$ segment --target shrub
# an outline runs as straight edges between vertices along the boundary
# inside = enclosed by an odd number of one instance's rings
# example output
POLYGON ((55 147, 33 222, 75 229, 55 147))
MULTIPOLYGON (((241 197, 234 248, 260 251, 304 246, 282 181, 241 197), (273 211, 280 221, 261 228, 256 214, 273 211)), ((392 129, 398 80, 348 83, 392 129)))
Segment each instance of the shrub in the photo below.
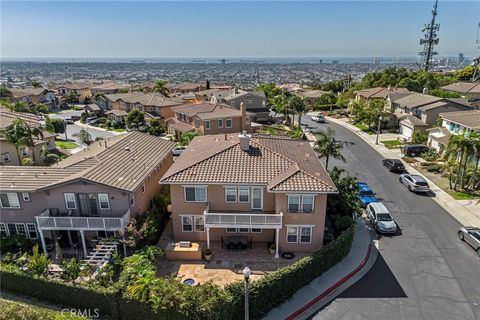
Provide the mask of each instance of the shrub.
POLYGON ((64 272, 62 276, 67 280, 69 281, 73 281, 78 278, 79 274, 80 274, 81 268, 80 264, 77 260, 76 258, 71 258, 71 260, 67 261, 63 260, 61 264, 64 269, 64 272))
POLYGON ((0 300, 0 310, 2 311, 0 314, 0 320, 22 320, 26 319, 31 320, 74 320, 87 319, 87 318, 76 316, 69 313, 64 313, 47 309, 32 306, 13 302, 5 301, 0 300))
POLYGON ((439 156, 435 149, 430 149, 430 150, 421 154, 421 156, 424 160, 428 161, 432 161, 436 160, 439 156))
POLYGON ((335 227, 339 233, 340 232, 341 232, 348 229, 353 223, 353 219, 349 216, 337 216, 334 221, 335 227))
POLYGON ((427 165, 426 170, 429 172, 441 173, 442 172, 445 170, 444 166, 440 164, 433 164, 428 166, 427 165))
POLYGON ((424 144, 427 142, 428 138, 428 134, 419 130, 415 130, 412 135, 411 139, 411 143, 414 144, 424 144))
POLYGON ((3 254, 10 252, 11 253, 25 252, 30 250, 31 249, 33 245, 31 241, 26 238, 25 235, 17 234, 18 235, 13 235, 4 239, 3 238, 0 242, 0 252, 3 254))
POLYGON ((48 257, 45 253, 39 253, 39 246, 35 245, 33 249, 33 251, 32 255, 28 257, 28 264, 27 264, 29 272, 36 276, 42 276, 46 275, 50 263, 50 259, 48 257))

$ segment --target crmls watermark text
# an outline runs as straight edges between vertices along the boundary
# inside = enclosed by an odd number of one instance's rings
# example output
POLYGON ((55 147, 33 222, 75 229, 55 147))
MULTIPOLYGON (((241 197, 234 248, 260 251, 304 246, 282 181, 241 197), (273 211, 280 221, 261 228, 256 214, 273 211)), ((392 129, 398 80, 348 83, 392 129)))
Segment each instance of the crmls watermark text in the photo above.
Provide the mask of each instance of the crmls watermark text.
POLYGON ((100 317, 99 309, 62 309, 61 314, 64 315, 69 315, 73 316, 89 318, 90 319, 95 319, 100 317))

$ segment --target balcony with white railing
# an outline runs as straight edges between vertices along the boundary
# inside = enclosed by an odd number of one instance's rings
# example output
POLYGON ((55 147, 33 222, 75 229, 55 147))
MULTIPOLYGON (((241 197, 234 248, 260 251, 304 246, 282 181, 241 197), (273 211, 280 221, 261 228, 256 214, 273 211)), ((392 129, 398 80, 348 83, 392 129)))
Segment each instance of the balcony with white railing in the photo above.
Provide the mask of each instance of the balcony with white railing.
POLYGON ((273 229, 282 229, 282 221, 283 213, 276 214, 272 213, 252 212, 223 213, 215 212, 209 212, 209 207, 208 204, 204 212, 204 219, 205 227, 210 228, 250 228, 273 229))
POLYGON ((38 229, 43 230, 89 230, 94 231, 103 230, 107 231, 122 230, 128 225, 130 216, 130 209, 121 217, 101 217, 79 216, 52 216, 52 213, 50 209, 45 209, 40 215, 36 217, 38 229))

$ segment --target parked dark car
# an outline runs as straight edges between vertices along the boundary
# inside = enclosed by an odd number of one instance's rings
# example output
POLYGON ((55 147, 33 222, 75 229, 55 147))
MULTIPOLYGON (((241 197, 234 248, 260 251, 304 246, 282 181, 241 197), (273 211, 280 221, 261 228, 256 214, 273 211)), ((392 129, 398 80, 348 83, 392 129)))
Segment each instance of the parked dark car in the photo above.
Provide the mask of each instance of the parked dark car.
POLYGON ((427 152, 431 149, 430 148, 424 145, 418 145, 411 144, 413 145, 406 145, 402 147, 401 152, 406 155, 410 157, 413 157, 418 156, 425 152, 427 152))
POLYGON ((71 115, 70 118, 74 121, 79 121, 81 117, 76 115, 71 115))
POLYGON ((386 167, 391 172, 396 172, 403 173, 405 170, 405 168, 402 162, 398 159, 385 159, 383 160, 382 161, 382 165, 386 167))

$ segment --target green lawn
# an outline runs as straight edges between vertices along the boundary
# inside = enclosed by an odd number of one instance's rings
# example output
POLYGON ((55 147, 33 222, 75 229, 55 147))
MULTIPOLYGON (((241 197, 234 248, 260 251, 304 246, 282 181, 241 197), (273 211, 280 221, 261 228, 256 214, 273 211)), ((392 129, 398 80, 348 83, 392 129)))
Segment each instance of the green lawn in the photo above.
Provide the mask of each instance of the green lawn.
POLYGON ((114 128, 112 129, 108 129, 108 131, 121 132, 126 132, 126 129, 124 128, 114 128))
POLYGON ((364 132, 370 135, 376 134, 376 132, 371 129, 366 125, 362 123, 357 123, 355 124, 354 125, 354 126, 360 129, 364 132))
POLYGON ((446 191, 455 199, 458 200, 467 200, 480 199, 480 193, 476 193, 476 194, 458 191, 452 191, 448 189, 443 189, 446 191))
POLYGON ((73 149, 79 146, 79 145, 73 142, 69 141, 55 141, 56 146, 63 149, 73 149))
POLYGON ((384 144, 384 146, 390 149, 399 148, 403 146, 403 143, 397 140, 387 140, 383 141, 380 141, 380 143, 384 144))

